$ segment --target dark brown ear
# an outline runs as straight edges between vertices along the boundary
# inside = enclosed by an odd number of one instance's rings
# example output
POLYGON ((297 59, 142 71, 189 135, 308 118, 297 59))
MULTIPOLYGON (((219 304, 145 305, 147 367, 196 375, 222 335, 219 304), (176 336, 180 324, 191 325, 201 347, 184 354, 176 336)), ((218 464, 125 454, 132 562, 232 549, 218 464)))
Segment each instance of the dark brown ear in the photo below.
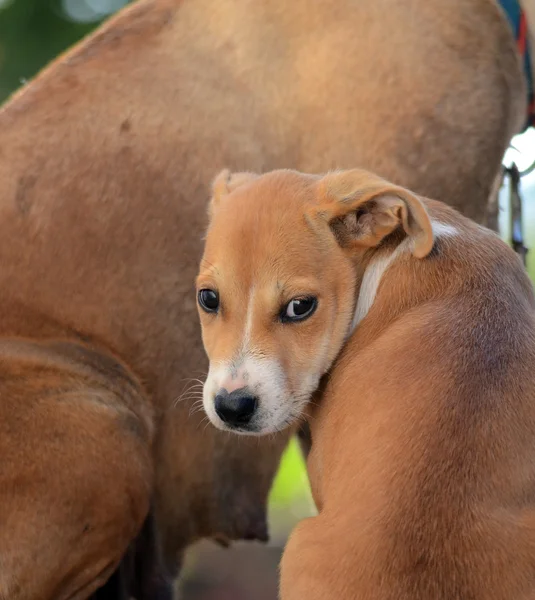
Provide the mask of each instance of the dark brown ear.
POLYGON ((433 248, 433 234, 430 218, 422 202, 414 194, 379 177, 363 170, 350 170, 328 174, 319 181, 319 194, 318 203, 314 209, 315 215, 327 220, 337 238, 344 246, 355 247, 375 247, 389 234, 400 228, 410 237, 413 256, 423 259, 433 248))
POLYGON ((209 216, 211 218, 218 207, 222 199, 238 187, 246 183, 253 181, 258 178, 258 175, 250 172, 242 172, 232 173, 227 169, 225 169, 216 176, 212 185, 212 197, 209 204, 209 216))

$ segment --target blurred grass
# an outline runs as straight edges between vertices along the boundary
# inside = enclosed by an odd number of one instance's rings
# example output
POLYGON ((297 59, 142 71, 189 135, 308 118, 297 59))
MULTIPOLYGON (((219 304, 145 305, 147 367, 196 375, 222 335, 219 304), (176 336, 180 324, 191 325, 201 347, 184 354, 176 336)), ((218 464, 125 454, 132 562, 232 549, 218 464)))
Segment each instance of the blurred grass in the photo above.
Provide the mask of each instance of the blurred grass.
POLYGON ((283 457, 282 462, 271 492, 270 503, 276 506, 283 506, 291 503, 295 501, 297 497, 304 496, 308 494, 304 461, 297 440, 293 439, 286 451, 283 457))

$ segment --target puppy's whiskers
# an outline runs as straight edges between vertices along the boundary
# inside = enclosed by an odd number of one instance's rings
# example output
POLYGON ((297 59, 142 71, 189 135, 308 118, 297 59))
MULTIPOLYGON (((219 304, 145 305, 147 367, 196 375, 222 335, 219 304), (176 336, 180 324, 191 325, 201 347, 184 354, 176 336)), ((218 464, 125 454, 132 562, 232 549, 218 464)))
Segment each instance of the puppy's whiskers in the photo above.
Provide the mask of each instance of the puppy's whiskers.
POLYGON ((180 403, 188 400, 202 398, 202 389, 204 384, 201 380, 195 379, 190 379, 191 385, 186 384, 185 388, 180 395, 175 398, 172 404, 173 407, 175 407, 180 403))

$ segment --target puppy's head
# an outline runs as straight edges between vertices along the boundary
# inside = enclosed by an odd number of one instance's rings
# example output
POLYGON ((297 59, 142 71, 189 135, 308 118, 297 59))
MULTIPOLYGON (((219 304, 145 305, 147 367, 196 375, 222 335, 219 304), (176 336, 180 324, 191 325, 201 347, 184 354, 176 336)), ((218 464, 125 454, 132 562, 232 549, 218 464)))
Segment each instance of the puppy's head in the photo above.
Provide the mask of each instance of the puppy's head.
POLYGON ((364 269, 373 254, 392 236, 399 242, 409 240, 414 257, 423 257, 429 252, 433 243, 430 221, 421 202, 408 192, 364 171, 355 170, 328 174, 324 178, 287 171, 276 171, 263 176, 245 173, 231 175, 227 170, 216 178, 210 209, 211 220, 197 284, 197 294, 205 347, 210 361, 210 370, 204 388, 204 407, 212 422, 218 427, 248 434, 266 434, 281 430, 301 417, 312 393, 340 350, 351 331, 357 293, 364 269))

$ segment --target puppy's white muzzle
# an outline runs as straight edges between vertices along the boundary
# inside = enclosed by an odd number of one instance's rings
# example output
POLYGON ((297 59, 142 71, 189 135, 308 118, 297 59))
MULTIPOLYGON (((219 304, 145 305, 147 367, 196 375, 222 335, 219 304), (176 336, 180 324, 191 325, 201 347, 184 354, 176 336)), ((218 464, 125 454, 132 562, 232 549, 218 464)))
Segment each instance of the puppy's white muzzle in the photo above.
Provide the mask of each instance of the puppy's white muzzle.
POLYGON ((287 379, 281 366, 278 361, 248 356, 243 358, 236 366, 236 362, 222 363, 211 365, 203 391, 203 402, 205 410, 212 423, 220 429, 248 435, 264 435, 282 430, 293 421, 296 415, 295 401, 288 388, 287 379))

